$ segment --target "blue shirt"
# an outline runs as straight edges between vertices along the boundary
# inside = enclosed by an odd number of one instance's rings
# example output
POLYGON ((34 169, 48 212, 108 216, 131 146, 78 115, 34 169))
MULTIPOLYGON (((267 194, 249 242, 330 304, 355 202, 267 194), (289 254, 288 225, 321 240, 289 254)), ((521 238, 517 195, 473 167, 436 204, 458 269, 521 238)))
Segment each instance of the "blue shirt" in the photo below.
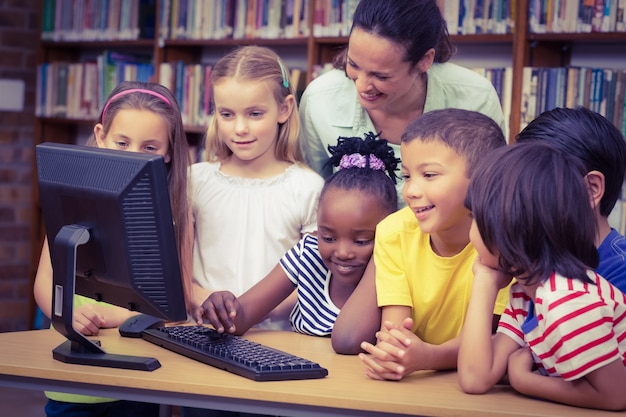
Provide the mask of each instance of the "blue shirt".
POLYGON ((621 291, 626 293, 626 238, 620 234, 613 228, 598 248, 600 262, 596 272, 602 276, 621 291))

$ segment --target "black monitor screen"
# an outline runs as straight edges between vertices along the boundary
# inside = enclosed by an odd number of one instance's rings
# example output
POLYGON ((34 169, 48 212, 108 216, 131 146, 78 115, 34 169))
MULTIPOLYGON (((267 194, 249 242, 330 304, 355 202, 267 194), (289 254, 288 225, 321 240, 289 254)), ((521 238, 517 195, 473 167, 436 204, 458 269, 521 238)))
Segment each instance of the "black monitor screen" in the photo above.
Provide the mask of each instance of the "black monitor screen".
POLYGON ((74 293, 172 321, 180 321, 186 318, 183 289, 167 184, 167 175, 163 157, 149 154, 102 149, 84 146, 44 143, 36 147, 37 168, 40 202, 52 259, 54 275, 52 324, 71 341, 77 338, 71 326, 72 300, 74 293))

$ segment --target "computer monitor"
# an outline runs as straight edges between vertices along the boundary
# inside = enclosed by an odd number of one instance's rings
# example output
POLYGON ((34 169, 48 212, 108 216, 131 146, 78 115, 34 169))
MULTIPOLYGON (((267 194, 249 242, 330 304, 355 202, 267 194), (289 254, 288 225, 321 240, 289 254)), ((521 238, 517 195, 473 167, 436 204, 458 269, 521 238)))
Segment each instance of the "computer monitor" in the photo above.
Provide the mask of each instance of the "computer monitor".
POLYGON ((74 294, 79 294, 101 301, 162 318, 167 321, 180 321, 186 319, 186 309, 168 190, 166 167, 162 156, 73 145, 42 143, 35 148, 40 202, 51 254, 53 274, 52 326, 69 340, 53 350, 53 357, 63 362, 132 369, 152 370, 161 366, 156 359, 106 353, 97 341, 92 341, 73 329, 72 323, 74 294))

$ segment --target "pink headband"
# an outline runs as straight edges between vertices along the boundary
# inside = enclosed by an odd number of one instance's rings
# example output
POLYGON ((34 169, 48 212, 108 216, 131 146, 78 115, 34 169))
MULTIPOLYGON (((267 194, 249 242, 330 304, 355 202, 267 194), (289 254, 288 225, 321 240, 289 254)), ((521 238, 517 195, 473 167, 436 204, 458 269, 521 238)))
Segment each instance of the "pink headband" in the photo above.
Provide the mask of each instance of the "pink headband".
POLYGON ((369 157, 369 162, 367 156, 358 153, 354 153, 349 155, 343 155, 340 161, 339 169, 356 167, 359 168, 369 168, 373 170, 385 170, 385 164, 379 158, 372 154, 368 155, 369 157))
POLYGON ((104 121, 107 109, 111 103, 120 97, 133 93, 138 92, 148 94, 158 98, 162 100, 170 106, 172 105, 169 100, 163 95, 154 91, 145 89, 135 88, 137 89, 130 89, 122 91, 109 98, 107 102, 104 107, 102 115, 102 121, 104 121))

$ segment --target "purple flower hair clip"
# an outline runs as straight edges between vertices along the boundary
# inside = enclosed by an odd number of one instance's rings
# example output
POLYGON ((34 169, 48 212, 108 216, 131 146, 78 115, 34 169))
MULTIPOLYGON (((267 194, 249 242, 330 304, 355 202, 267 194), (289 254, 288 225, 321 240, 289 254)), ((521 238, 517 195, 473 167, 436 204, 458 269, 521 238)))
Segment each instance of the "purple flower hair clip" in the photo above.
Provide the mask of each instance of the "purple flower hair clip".
POLYGON ((354 153, 349 155, 343 155, 340 161, 339 165, 339 169, 350 168, 354 167, 359 168, 367 168, 368 158, 369 156, 369 168, 373 170, 385 170, 385 164, 379 158, 372 154, 367 157, 358 153, 354 153))

